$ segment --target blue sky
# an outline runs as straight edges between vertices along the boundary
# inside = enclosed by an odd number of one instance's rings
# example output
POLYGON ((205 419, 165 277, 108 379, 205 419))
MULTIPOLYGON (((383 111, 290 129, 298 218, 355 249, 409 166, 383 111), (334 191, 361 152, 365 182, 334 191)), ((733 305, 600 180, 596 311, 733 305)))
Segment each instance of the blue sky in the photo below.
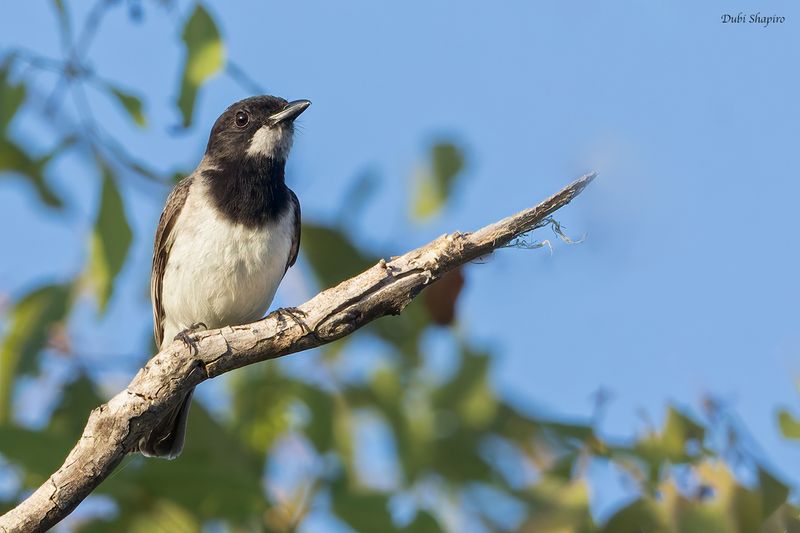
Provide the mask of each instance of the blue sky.
MULTIPOLYGON (((800 371, 798 208, 800 184, 793 172, 799 135, 800 7, 794 1, 740 2, 736 12, 785 15, 783 25, 720 24, 720 16, 732 9, 729 2, 421 2, 319 2, 303 4, 205 2, 220 23, 230 56, 267 90, 290 99, 309 98, 314 104, 304 115, 288 178, 310 220, 335 218, 355 177, 369 169, 381 176, 381 190, 354 223, 359 241, 394 255, 449 230, 469 230, 533 204, 589 169, 601 177, 558 217, 572 236, 589 235, 580 246, 555 245, 554 253, 507 250, 468 270, 467 289, 460 303, 461 330, 497 354, 494 382, 507 396, 561 415, 590 416, 593 393, 602 388, 614 395, 601 427, 609 435, 626 436, 643 427, 641 412, 659 424, 667 401, 695 409, 705 393, 724 399, 753 434, 765 459, 787 478, 800 485, 800 447, 780 439, 774 418, 777 406, 800 407, 796 384, 800 371), (409 232, 406 218, 411 176, 431 139, 454 138, 469 149, 468 169, 451 205, 434 223, 409 232)), ((110 13, 91 51, 92 65, 102 76, 146 95, 150 128, 141 134, 100 94, 91 95, 96 114, 132 151, 162 169, 191 169, 200 158, 211 122, 230 102, 248 95, 227 77, 217 77, 202 90, 192 130, 176 136, 169 129, 180 121, 174 103, 181 52, 176 44, 177 22, 146 3, 144 22, 134 26, 121 8, 110 13)), ((97 180, 78 159, 65 158, 52 172, 52 181, 73 206, 68 214, 42 216, 32 192, 18 180, 0 180, 0 249, 16 251, 0 260, 0 292, 15 295, 43 280, 70 276, 82 269, 97 180)), ((83 328, 79 343, 98 357, 121 350, 114 338, 131 321, 141 334, 140 350, 150 332, 145 284, 152 238, 165 189, 131 180, 124 191, 136 245, 107 320, 96 329, 83 328)), ((56 56, 58 43, 48 3, 16 2, 3 8, 0 46, 20 45, 56 56)), ((16 125, 16 136, 47 146, 47 125, 29 119, 16 125)), ((280 304, 297 304, 312 291, 290 275, 279 293, 280 304)), ((70 2, 79 21, 87 8, 70 2)))

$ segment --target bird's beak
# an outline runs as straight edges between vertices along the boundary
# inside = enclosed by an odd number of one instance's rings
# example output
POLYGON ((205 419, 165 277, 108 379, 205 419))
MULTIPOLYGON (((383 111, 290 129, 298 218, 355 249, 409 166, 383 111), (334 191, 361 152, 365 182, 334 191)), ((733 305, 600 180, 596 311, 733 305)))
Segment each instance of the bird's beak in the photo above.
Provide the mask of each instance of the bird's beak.
POLYGON ((290 122, 294 120, 311 105, 311 101, 302 99, 303 100, 297 100, 290 102, 280 111, 270 116, 269 121, 270 125, 274 125, 288 121, 290 122))

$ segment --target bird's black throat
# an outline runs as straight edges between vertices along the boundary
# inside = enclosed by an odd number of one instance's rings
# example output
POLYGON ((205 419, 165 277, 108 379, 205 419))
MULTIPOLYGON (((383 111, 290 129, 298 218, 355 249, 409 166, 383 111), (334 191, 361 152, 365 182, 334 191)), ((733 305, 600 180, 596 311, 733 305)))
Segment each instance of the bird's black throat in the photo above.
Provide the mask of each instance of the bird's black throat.
POLYGON ((285 161, 266 157, 248 157, 241 158, 216 160, 213 168, 202 172, 209 185, 210 195, 216 209, 226 218, 235 223, 239 223, 252 228, 261 226, 280 217, 288 208, 290 201, 290 193, 285 183, 285 161))

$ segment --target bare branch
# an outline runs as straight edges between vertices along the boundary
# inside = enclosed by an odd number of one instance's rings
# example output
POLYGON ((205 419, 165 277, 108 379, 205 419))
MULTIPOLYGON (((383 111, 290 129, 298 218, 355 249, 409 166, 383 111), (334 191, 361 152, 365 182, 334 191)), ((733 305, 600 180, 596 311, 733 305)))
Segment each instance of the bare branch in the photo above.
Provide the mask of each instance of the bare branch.
POLYGON ((197 333, 197 352, 177 341, 149 360, 127 387, 108 402, 92 411, 82 436, 62 465, 41 487, 15 508, 0 518, 0 531, 45 531, 62 520, 112 472, 143 435, 182 397, 182 393, 204 381, 234 369, 323 345, 345 336, 379 317, 399 314, 421 290, 453 268, 488 254, 534 228, 549 215, 575 198, 596 175, 592 173, 582 177, 538 205, 473 232, 444 235, 424 246, 388 261, 383 260, 364 272, 320 293, 298 308, 305 318, 298 322, 277 311, 255 323, 197 333))

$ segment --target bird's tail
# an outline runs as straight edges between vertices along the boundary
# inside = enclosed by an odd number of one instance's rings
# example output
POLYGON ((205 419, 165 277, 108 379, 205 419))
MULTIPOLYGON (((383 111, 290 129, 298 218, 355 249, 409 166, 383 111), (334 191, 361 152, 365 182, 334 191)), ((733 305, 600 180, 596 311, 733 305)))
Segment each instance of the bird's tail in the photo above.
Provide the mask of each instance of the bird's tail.
POLYGON ((138 449, 142 454, 148 457, 156 457, 170 459, 178 457, 183 449, 188 415, 194 390, 192 388, 181 401, 150 432, 139 440, 138 449))

